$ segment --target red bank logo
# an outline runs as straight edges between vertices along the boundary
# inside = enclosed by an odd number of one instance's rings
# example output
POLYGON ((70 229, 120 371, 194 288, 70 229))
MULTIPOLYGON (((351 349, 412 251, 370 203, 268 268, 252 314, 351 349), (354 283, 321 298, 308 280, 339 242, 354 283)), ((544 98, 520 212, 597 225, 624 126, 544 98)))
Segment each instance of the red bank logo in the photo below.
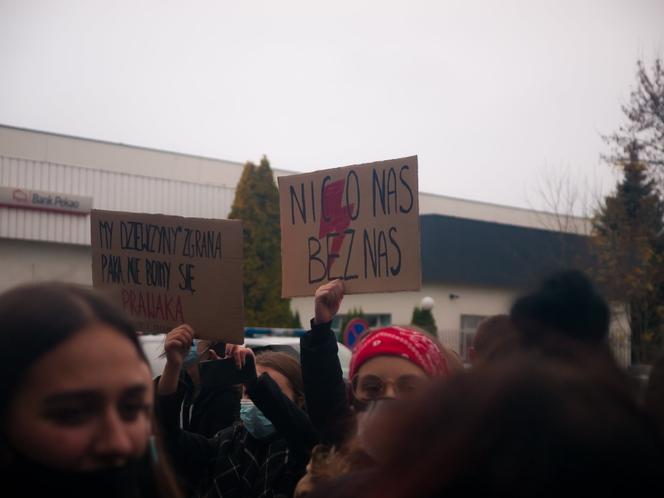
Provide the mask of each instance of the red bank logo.
POLYGON ((12 199, 17 202, 24 203, 28 203, 28 194, 22 190, 18 189, 15 189, 12 193, 12 199))

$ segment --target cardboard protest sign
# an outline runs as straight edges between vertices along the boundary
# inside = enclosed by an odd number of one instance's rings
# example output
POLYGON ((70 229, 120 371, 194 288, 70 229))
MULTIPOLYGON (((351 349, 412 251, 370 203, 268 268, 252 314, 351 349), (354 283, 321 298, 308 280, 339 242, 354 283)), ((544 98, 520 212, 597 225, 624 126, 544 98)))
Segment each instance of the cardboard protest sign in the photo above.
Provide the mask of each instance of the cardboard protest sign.
POLYGON ((197 219, 163 215, 93 210, 91 215, 92 262, 93 286, 107 292, 135 321, 139 330, 147 332, 167 332, 178 324, 189 323, 201 338, 241 344, 244 338, 242 268, 243 238, 241 222, 236 220, 197 219))
POLYGON ((330 280, 343 279, 347 293, 380 292, 419 290, 421 285, 420 252, 420 232, 418 194, 418 169, 417 156, 405 158, 319 171, 311 173, 279 177, 282 265, 282 297, 311 296, 317 287, 330 280))

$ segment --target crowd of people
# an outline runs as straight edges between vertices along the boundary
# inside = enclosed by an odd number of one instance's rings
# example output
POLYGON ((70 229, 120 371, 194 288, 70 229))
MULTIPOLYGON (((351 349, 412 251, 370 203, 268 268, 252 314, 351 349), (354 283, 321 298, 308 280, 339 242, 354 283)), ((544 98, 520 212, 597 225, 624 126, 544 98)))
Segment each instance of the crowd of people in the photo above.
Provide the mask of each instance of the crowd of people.
POLYGON ((552 496, 580 493, 596 496, 664 496, 664 386, 661 361, 653 369, 650 385, 641 390, 615 361, 608 345, 610 313, 606 302, 583 273, 568 271, 553 275, 514 302, 509 314, 487 318, 478 328, 471 353, 471 365, 464 366, 455 352, 443 346, 435 337, 412 326, 389 326, 366 332, 353 350, 348 380, 343 377, 332 322, 342 303, 345 288, 341 280, 330 281, 317 289, 310 330, 301 338, 299 360, 284 352, 255 353, 244 346, 198 340, 190 325, 181 324, 166 335, 164 346, 166 363, 162 374, 154 380, 133 326, 123 313, 92 290, 61 283, 29 284, 0 294, 0 404, 2 428, 0 439, 0 484, 3 496, 124 497, 387 497, 391 498, 477 496, 501 497, 552 496), (240 384, 207 378, 202 363, 230 360, 238 372, 249 373, 240 384))

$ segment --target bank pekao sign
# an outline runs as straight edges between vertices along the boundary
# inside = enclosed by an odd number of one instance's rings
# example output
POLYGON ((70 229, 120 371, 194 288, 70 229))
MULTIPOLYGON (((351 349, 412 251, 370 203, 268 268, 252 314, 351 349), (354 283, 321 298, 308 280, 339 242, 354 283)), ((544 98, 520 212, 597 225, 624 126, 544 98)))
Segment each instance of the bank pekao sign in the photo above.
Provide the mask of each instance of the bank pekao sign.
POLYGON ((29 189, 10 187, 0 187, 0 206, 22 209, 27 209, 47 211, 79 215, 85 215, 90 213, 92 206, 92 197, 80 196, 67 194, 39 191, 29 189))

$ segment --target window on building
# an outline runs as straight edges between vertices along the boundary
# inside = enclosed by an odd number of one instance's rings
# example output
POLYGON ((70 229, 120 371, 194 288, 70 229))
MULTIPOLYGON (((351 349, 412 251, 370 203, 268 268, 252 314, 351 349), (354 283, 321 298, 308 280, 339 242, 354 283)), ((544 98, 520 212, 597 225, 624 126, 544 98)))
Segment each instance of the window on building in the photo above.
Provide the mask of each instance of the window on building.
POLYGON ((486 318, 486 315, 461 315, 460 320, 460 350, 459 352, 464 362, 470 362, 469 353, 470 347, 472 346, 475 333, 482 320, 486 318))

